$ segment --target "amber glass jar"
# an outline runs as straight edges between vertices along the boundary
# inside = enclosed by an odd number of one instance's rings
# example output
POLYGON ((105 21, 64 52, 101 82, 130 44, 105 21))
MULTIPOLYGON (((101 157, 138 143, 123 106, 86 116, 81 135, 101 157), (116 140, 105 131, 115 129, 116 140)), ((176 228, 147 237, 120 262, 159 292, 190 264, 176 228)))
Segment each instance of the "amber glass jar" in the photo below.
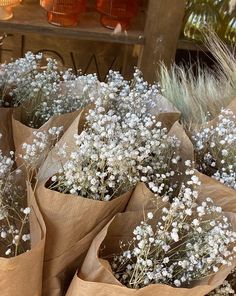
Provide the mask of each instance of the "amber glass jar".
POLYGON ((100 21, 102 25, 113 30, 117 25, 119 22, 124 30, 125 29, 128 28, 133 17, 137 14, 138 10, 138 0, 97 0, 96 3, 97 10, 101 15, 100 21))
POLYGON ((220 30, 221 25, 220 24, 220 16, 217 10, 214 6, 214 0, 197 0, 199 1, 194 1, 190 8, 187 12, 184 21, 184 28, 183 32, 185 37, 191 39, 193 39, 197 41, 202 41, 203 37, 203 33, 206 28, 209 28, 213 30, 218 33, 220 30))
POLYGON ((17 5, 22 1, 20 0, 0 0, 0 20, 7 20, 13 17, 13 13, 12 8, 13 7, 17 5))
POLYGON ((76 26, 78 23, 78 18, 81 13, 85 11, 86 7, 86 0, 41 0, 40 4, 46 11, 47 9, 47 16, 48 22, 52 24, 57 26, 70 27, 76 26))

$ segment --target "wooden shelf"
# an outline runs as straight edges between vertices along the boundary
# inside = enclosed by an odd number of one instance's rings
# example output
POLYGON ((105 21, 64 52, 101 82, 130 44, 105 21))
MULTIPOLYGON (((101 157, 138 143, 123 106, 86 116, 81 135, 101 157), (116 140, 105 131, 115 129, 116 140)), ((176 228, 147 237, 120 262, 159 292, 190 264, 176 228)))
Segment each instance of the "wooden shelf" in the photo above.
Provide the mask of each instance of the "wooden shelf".
POLYGON ((26 3, 28 4, 20 5, 14 8, 14 15, 12 19, 7 21, 0 21, 0 30, 9 33, 35 33, 44 35, 73 38, 87 40, 110 42, 128 44, 144 44, 144 31, 145 17, 143 11, 135 18, 130 29, 118 34, 114 34, 112 30, 107 29, 101 26, 99 20, 99 14, 95 11, 89 11, 81 16, 79 26, 75 28, 66 28, 54 26, 49 24, 46 19, 46 12, 39 4, 33 3, 26 3))

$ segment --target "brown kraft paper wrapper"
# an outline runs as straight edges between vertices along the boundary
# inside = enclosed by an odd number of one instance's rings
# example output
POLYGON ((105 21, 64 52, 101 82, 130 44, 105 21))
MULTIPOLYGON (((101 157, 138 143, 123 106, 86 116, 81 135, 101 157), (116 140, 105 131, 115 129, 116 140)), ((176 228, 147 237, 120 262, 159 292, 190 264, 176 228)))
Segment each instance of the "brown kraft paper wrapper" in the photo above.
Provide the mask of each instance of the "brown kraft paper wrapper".
MULTIPOLYGON (((222 267, 219 272, 202 280, 195 282, 194 286, 190 288, 175 288, 167 285, 159 284, 151 285, 141 289, 136 290, 125 287, 116 279, 112 273, 109 263, 105 260, 98 257, 100 247, 104 242, 106 254, 111 254, 120 251, 119 246, 119 241, 133 238, 133 230, 140 222, 143 218, 143 209, 150 210, 154 209, 153 194, 144 184, 140 182, 136 186, 127 206, 126 213, 118 214, 115 217, 97 236, 91 245, 81 269, 76 273, 68 290, 66 296, 90 296, 94 295, 98 296, 121 295, 151 295, 149 296, 158 295, 173 295, 182 296, 186 295, 203 296, 213 290, 221 284, 235 266, 235 262, 229 267, 222 267)), ((223 200, 220 199, 221 195, 219 191, 220 187, 208 187, 208 181, 216 181, 199 173, 198 175, 202 183, 199 192, 199 202, 203 201, 208 197, 212 198, 216 204, 221 205, 224 211, 229 211, 229 204, 234 194, 234 190, 230 190, 229 194, 223 194, 223 200)), ((230 213, 224 213, 231 221, 234 231, 236 230, 236 215, 231 210, 230 213)), ((160 208, 167 205, 165 203, 159 206, 160 208)), ((159 211, 154 214, 158 217, 159 211)), ((220 184, 224 190, 225 185, 220 184)))
MULTIPOLYGON (((57 149, 52 149, 47 158, 39 173, 41 185, 37 188, 37 199, 39 203, 39 207, 43 214, 47 228, 47 232, 44 275, 44 287, 45 295, 63 295, 63 292, 67 286, 68 279, 71 279, 70 275, 73 276, 76 269, 79 265, 81 255, 87 250, 89 245, 96 234, 115 214, 124 210, 131 194, 130 192, 112 201, 106 202, 93 201, 71 195, 63 194, 46 189, 44 185, 48 179, 60 169, 64 160, 57 155, 57 149), (72 240, 69 246, 63 246, 60 241, 60 249, 57 251, 57 241, 59 247, 59 240, 63 240, 68 243, 68 239, 65 233, 71 237, 72 240), (92 212, 92 219, 88 225, 88 231, 84 230, 84 220, 87 224, 87 217, 92 212), (84 248, 80 246, 81 239, 86 237, 86 234, 88 238, 84 248), (79 228, 77 238, 74 234, 76 228, 79 228), (65 219, 69 221, 67 226, 64 221, 65 219), (83 214, 89 209, 88 214, 83 214), (82 224, 83 231, 81 231, 81 220, 82 224), (57 238, 53 238, 56 234, 57 238), (119 202, 120 205, 115 205, 119 202), (99 210, 98 205, 101 205, 99 210), (63 212, 64 207, 66 212, 63 212), (96 230, 93 229, 97 226, 96 230)), ((85 117, 88 111, 93 106, 89 106, 83 109, 67 130, 59 141, 57 146, 67 143, 69 154, 75 148, 74 134, 82 132, 86 122, 85 117)))
POLYGON ((199 197, 198 199, 202 201, 209 197, 213 200, 215 204, 221 207, 222 207, 223 211, 227 212, 236 213, 236 190, 233 189, 227 186, 212 178, 201 173, 197 172, 198 177, 201 182, 201 184, 199 192, 199 197))
POLYGON ((132 190, 110 201, 98 201, 69 194, 63 194, 46 188, 44 183, 39 185, 36 191, 37 201, 45 222, 47 230, 45 252, 44 263, 43 286, 43 295, 54 296, 62 295, 67 288, 79 264, 81 257, 88 249, 93 239, 96 235, 116 213, 124 211, 132 192, 132 190))
POLYGON ((132 230, 139 224, 143 217, 143 211, 139 212, 136 211, 119 214, 98 234, 91 245, 81 269, 78 274, 75 275, 71 284, 67 292, 66 296, 101 296, 120 295, 125 296, 134 295, 145 296, 150 295, 173 296, 188 296, 203 296, 213 290, 223 282, 232 269, 234 267, 223 267, 215 274, 201 281, 196 282, 194 286, 190 288, 177 288, 162 284, 153 284, 140 289, 131 289, 124 286, 117 280, 113 274, 109 263, 106 260, 98 258, 99 250, 104 244, 106 246, 104 255, 120 251, 119 246, 119 241, 121 240, 125 241, 131 239, 133 236, 132 230))
POLYGON ((179 172, 179 174, 176 172, 174 176, 170 179, 170 183, 172 183, 171 179, 175 182, 173 183, 178 182, 180 185, 185 178, 186 177, 184 171, 185 173, 186 168, 185 161, 188 160, 193 161, 194 159, 194 150, 193 145, 189 138, 185 132, 182 126, 179 122, 175 122, 171 128, 168 134, 168 135, 173 137, 174 136, 180 141, 180 145, 178 149, 176 149, 177 155, 181 156, 180 157, 180 162, 178 162, 177 168, 179 172))
POLYGON ((14 108, 0 108, 0 134, 2 134, 2 136, 0 139, 0 150, 2 151, 3 155, 8 155, 10 151, 14 151, 15 150, 14 145, 12 130, 12 124, 11 120, 13 109, 14 108))
MULTIPOLYGON (((91 110, 91 105, 88 105, 87 107, 78 112, 76 117, 75 117, 73 121, 57 143, 57 147, 61 147, 66 143, 67 147, 66 150, 68 154, 69 155, 76 147, 74 136, 74 134, 79 134, 84 128, 86 123, 85 118, 85 117, 90 108, 91 110)), ((48 156, 40 169, 38 176, 39 180, 40 181, 45 182, 45 180, 47 180, 53 175, 58 172, 58 171, 61 167, 61 165, 68 159, 61 159, 59 155, 58 157, 57 151, 58 153, 58 148, 54 148, 49 152, 48 156)))
MULTIPOLYGON (((231 103, 226 107, 223 109, 228 110, 232 111, 235 116, 236 116, 236 98, 234 99, 233 99, 231 103)), ((216 117, 216 118, 209 122, 210 123, 212 123, 210 124, 214 126, 216 125, 218 121, 218 117, 216 117)))
MULTIPOLYGON (((216 205, 220 206, 224 212, 232 213, 236 214, 236 190, 222 184, 218 181, 197 171, 194 172, 198 177, 201 183, 198 190, 198 202, 203 202, 206 198, 210 197, 216 205)), ((153 210, 154 204, 152 201, 153 197, 153 193, 148 189, 144 183, 140 182, 136 186, 126 208, 126 211, 132 211, 149 210, 147 209, 153 210)))
POLYGON ((236 99, 235 97, 229 105, 228 105, 226 109, 227 109, 231 110, 236 116, 236 99))
MULTIPOLYGON (((59 127, 63 126, 63 132, 65 132, 80 112, 81 111, 77 111, 52 117, 44 124, 38 129, 30 128, 32 127, 27 126, 21 122, 21 107, 18 107, 14 109, 12 116, 12 123, 13 133, 14 143, 17 153, 17 155, 22 153, 22 151, 21 147, 23 143, 31 143, 33 138, 34 138, 33 133, 35 131, 46 131, 52 127, 59 127)), ((21 162, 20 159, 17 160, 18 164, 22 163, 21 162)))
POLYGON ((36 203, 35 198, 30 185, 27 186, 28 196, 28 201, 31 206, 30 223, 31 244, 31 248, 29 251, 15 257, 9 258, 0 258, 0 284, 1 296, 42 296, 42 282, 43 260, 44 256, 45 236, 46 232, 45 225, 36 203))

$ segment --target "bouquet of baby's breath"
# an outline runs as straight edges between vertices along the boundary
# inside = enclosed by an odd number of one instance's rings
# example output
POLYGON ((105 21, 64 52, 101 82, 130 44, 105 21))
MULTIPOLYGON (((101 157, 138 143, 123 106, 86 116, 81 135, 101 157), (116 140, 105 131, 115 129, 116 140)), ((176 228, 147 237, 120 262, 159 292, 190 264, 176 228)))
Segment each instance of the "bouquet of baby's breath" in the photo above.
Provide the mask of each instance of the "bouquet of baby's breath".
POLYGON ((236 239, 235 220, 232 214, 222 212, 222 208, 214 204, 213 200, 199 190, 201 185, 199 179, 191 167, 191 162, 187 161, 186 165, 190 168, 186 170, 187 180, 182 183, 179 194, 171 198, 172 202, 158 203, 155 195, 143 183, 139 183, 132 194, 128 207, 128 211, 117 215, 107 224, 94 240, 81 267, 75 275, 67 294, 69 296, 73 296, 78 293, 91 296, 95 293, 106 295, 115 294, 138 295, 186 295, 191 294, 199 296, 205 295, 223 283, 224 278, 228 275, 235 265, 236 249, 235 245, 236 239), (146 204, 148 208, 143 208, 146 204))
MULTIPOLYGON (((234 114, 231 110, 222 109, 221 112, 215 120, 204 126, 192 137, 195 148, 197 168, 202 172, 208 175, 231 188, 236 189, 236 118, 234 114)), ((234 278, 235 271, 233 271, 228 280, 224 282, 224 284, 208 295, 230 295, 235 293, 232 287, 235 287, 234 278)))
POLYGON ((9 257, 16 256, 28 250, 30 246, 29 243, 30 238, 29 231, 29 225, 28 220, 30 212, 30 208, 27 206, 26 197, 26 189, 24 185, 22 185, 21 178, 22 171, 20 169, 14 170, 13 168, 14 164, 13 151, 9 157, 3 155, 1 150, 0 152, 0 222, 0 243, 1 241, 0 256, 3 257, 9 257))
POLYGON ((76 149, 68 155, 64 149, 60 148, 60 155, 66 157, 65 162, 60 171, 51 178, 51 184, 49 188, 61 192, 74 194, 98 200, 109 200, 127 191, 139 181, 146 182, 153 192, 163 195, 174 188, 169 188, 167 179, 175 174, 174 167, 176 167, 180 157, 176 153, 180 142, 174 137, 168 137, 166 129, 161 127, 161 123, 147 117, 145 124, 134 114, 128 114, 120 123, 120 117, 115 114, 110 110, 107 114, 104 114, 104 109, 100 108, 101 113, 96 113, 93 109, 88 116, 96 115, 96 121, 92 123, 88 129, 77 135, 75 135, 76 149))
POLYGON ((88 103, 90 96, 95 95, 96 89, 98 82, 96 75, 74 75, 70 69, 62 71, 58 68, 56 60, 49 58, 45 59, 43 54, 33 54, 29 52, 24 57, 10 63, 1 65, 0 74, 0 106, 21 106, 21 118, 23 123, 34 128, 38 128, 54 115, 59 115, 77 110, 88 103))
POLYGON ((222 109, 220 115, 218 116, 216 124, 204 126, 192 137, 196 152, 197 162, 197 168, 202 172, 214 178, 224 184, 236 190, 236 117, 232 111, 222 109))
POLYGON ((198 192, 196 186, 200 186, 197 176, 193 175, 190 181, 183 185, 178 196, 174 198, 172 203, 162 208, 162 210, 157 212, 153 211, 146 214, 144 219, 133 231, 133 239, 126 241, 125 239, 120 242, 121 253, 112 255, 112 257, 108 257, 115 277, 124 285, 130 288, 138 289, 148 285, 157 283, 166 284, 178 287, 186 287, 195 281, 203 279, 219 271, 222 266, 231 264, 236 255, 236 232, 232 231, 231 225, 227 217, 222 214, 222 209, 214 204, 210 197, 203 202, 197 203, 198 192))
POLYGON ((148 86, 141 76, 139 71, 136 71, 132 83, 124 81, 121 75, 115 72, 110 73, 107 84, 100 84, 99 96, 94 102, 95 108, 89 111, 86 117, 86 129, 75 136, 75 149, 68 155, 65 148, 60 147, 59 153, 64 158, 62 167, 57 174, 52 177, 49 188, 64 193, 70 193, 97 200, 110 200, 129 190, 140 180, 146 183, 153 192, 164 196, 166 192, 170 192, 174 190, 168 182, 169 178, 178 174, 178 163, 180 159, 178 152, 180 141, 174 136, 169 136, 166 128, 157 120, 157 116, 151 114, 151 106, 158 106, 158 102, 153 100, 154 95, 158 93, 158 88, 154 86, 148 86))
POLYGON ((24 143, 21 157, 23 161, 21 166, 15 169, 15 156, 13 152, 10 152, 10 156, 4 156, 0 150, 0 240, 1 244, 0 253, 1 258, 0 263, 0 275, 1 279, 0 287, 2 291, 8 295, 23 295, 30 296, 33 294, 41 295, 42 291, 42 280, 45 240, 46 231, 44 222, 35 199, 33 190, 37 185, 38 170, 50 150, 57 140, 62 128, 53 128, 46 132, 34 132, 35 139, 30 143, 24 143))
POLYGON ((17 87, 20 82, 20 84, 24 81, 28 75, 32 75, 37 72, 38 67, 42 57, 40 54, 36 55, 30 54, 32 53, 27 53, 24 58, 21 58, 13 62, 6 64, 1 64, 0 71, 0 107, 18 106, 19 101, 14 99, 12 91, 17 87))
POLYGON ((53 127, 46 132, 34 132, 34 136, 33 143, 23 143, 23 154, 19 156, 23 159, 23 163, 20 168, 15 169, 15 157, 14 152, 11 151, 9 156, 4 156, 0 150, 0 217, 1 224, 0 229, 1 252, 0 256, 2 257, 9 256, 7 257, 16 256, 30 249, 29 218, 31 204, 28 205, 27 199, 26 182, 31 182, 34 187, 37 182, 37 173, 38 169, 46 157, 48 153, 57 140, 62 129, 53 127))
MULTIPOLYGON (((150 86, 143 80, 139 71, 137 70, 132 81, 126 81, 118 72, 110 72, 107 82, 101 83, 94 89, 95 94, 90 96, 92 104, 83 110, 68 129, 48 157, 41 171, 42 175, 41 182, 36 190, 37 199, 47 225, 47 236, 45 252, 46 270, 43 287, 46 296, 51 294, 56 285, 60 290, 67 286, 77 266, 73 262, 80 261, 81 257, 87 250, 92 240, 95 236, 116 213, 124 211, 135 185, 141 179, 146 182, 156 195, 160 194, 165 199, 167 191, 170 195, 175 188, 174 177, 178 175, 178 166, 180 159, 178 153, 180 142, 176 137, 168 135, 168 128, 158 120, 159 113, 154 111, 153 106, 161 112, 169 111, 168 107, 158 109, 158 100, 155 96, 160 93, 157 86, 150 86), (94 213, 87 222, 88 211, 94 213), (62 223, 66 215, 68 223, 62 223), (173 178, 173 183, 168 181, 173 178), (55 285, 55 277, 58 281, 55 285)), ((174 120, 169 120, 169 128, 174 120)))
MULTIPOLYGON (((113 71, 109 71, 106 84, 101 82, 97 97, 92 101, 97 107, 101 106, 107 110, 114 110, 114 112, 122 118, 129 114, 134 114, 141 118, 146 116, 147 114, 152 115, 158 118, 161 113, 163 115, 162 119, 169 114, 172 118, 170 126, 177 120, 178 120, 180 115, 179 112, 169 101, 162 97, 160 87, 158 84, 149 84, 144 79, 141 71, 136 68, 133 77, 130 81, 125 80, 123 76, 119 72, 113 71)), ((163 124, 166 125, 165 119, 163 124)))
POLYGON ((92 101, 98 96, 100 82, 98 80, 96 74, 81 75, 73 76, 70 72, 65 72, 62 76, 62 80, 57 86, 57 90, 44 100, 42 104, 39 105, 36 112, 41 121, 45 122, 53 116, 60 115, 78 110, 79 110, 88 104, 92 101))

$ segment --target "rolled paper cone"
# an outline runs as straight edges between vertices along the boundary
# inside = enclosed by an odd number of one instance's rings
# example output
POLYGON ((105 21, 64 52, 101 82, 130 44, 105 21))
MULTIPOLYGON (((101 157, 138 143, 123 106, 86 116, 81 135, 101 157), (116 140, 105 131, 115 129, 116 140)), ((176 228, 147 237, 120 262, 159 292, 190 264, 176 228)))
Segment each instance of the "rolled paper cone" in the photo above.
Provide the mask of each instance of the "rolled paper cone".
POLYGON ((64 295, 62 291, 65 291, 73 277, 73 276, 80 261, 80 257, 87 251, 90 244, 95 236, 110 219, 114 217, 116 213, 124 211, 133 190, 131 190, 117 197, 110 201, 100 201, 69 194, 65 194, 55 191, 47 189, 44 184, 40 184, 36 190, 36 196, 38 204, 46 225, 47 231, 45 251, 45 259, 43 289, 43 295, 52 295, 54 289, 58 289, 57 295, 64 295))
MULTIPOLYGON (((29 127, 21 122, 22 121, 21 112, 21 107, 18 107, 13 110, 12 120, 12 124, 14 144, 16 151, 16 157, 20 154, 24 153, 22 146, 23 143, 28 143, 28 144, 32 143, 32 142, 34 138, 33 132, 47 131, 53 127, 63 127, 63 131, 61 135, 66 131, 80 112, 80 110, 65 114, 56 116, 54 116, 51 118, 44 124, 38 129, 36 129, 29 127)), ((22 160, 18 157, 16 161, 17 162, 17 166, 18 165, 22 164, 22 160)))
POLYGON ((41 213, 40 213, 32 190, 29 184, 27 185, 28 191, 28 202, 31 207, 30 222, 31 246, 30 250, 22 254, 15 257, 9 258, 0 258, 0 282, 1 296, 8 296, 12 295, 17 296, 33 296, 42 296, 42 279, 43 265, 44 251, 46 230, 44 222, 41 213))
MULTIPOLYGON (((136 211, 117 214, 114 219, 107 224, 104 228, 96 237, 90 247, 86 257, 80 270, 76 273, 68 290, 65 296, 108 296, 112 295, 137 296, 150 296, 157 295, 168 296, 172 295, 183 296, 187 296, 191 295, 198 296, 204 296, 211 291, 223 283, 224 280, 234 267, 235 265, 235 260, 231 266, 223 267, 216 273, 204 279, 204 280, 195 282, 191 288, 177 288, 162 284, 152 284, 143 288, 137 289, 128 288, 121 284, 115 277, 112 272, 110 264, 106 260, 99 258, 99 251, 102 246, 106 246, 103 252, 104 256, 115 253, 120 251, 119 243, 120 239, 124 241, 129 240, 133 237, 133 229, 143 220, 143 211, 136 211)), ((233 220, 234 226, 234 231, 236 228, 235 214, 233 220)))

